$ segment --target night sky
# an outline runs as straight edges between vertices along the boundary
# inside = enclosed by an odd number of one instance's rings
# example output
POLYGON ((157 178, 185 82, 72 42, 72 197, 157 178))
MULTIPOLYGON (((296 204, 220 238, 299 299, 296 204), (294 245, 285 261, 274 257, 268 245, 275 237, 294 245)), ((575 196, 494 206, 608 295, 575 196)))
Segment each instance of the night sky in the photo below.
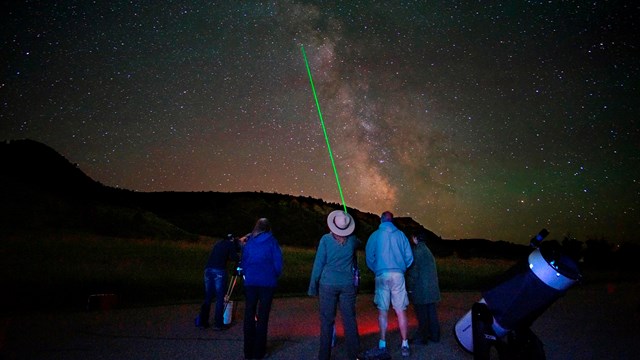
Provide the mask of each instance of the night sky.
POLYGON ((389 209, 397 216, 410 216, 445 239, 480 238, 525 243, 543 227, 555 238, 637 240, 640 228, 639 9, 636 1, 518 1, 508 5, 490 1, 433 1, 319 2, 297 1, 260 2, 148 1, 22 1, 2 6, 2 80, 0 86, 0 139, 33 139, 52 147, 94 179, 106 185, 138 191, 260 191, 313 197, 342 204, 301 50, 306 52, 347 206, 377 214, 389 209))

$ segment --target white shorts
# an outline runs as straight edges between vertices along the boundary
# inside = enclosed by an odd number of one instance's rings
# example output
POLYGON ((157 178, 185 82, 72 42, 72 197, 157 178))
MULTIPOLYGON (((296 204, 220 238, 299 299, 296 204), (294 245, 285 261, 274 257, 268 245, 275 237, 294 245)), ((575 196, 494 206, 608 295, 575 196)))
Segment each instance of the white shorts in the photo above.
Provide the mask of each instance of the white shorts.
POLYGON ((409 303, 408 297, 405 284, 404 274, 397 272, 390 272, 388 273, 384 273, 375 278, 375 289, 374 302, 380 310, 388 311, 390 304, 393 306, 394 310, 402 311, 406 309, 409 303))

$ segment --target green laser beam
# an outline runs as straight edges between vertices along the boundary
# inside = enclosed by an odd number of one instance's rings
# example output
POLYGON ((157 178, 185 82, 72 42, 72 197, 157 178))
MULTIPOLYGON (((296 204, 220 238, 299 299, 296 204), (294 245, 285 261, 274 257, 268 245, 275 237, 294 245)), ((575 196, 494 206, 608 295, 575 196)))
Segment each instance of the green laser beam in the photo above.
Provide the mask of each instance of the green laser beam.
POLYGON ((304 48, 301 44, 301 50, 305 63, 309 79, 317 109, 323 132, 325 138, 328 151, 332 166, 334 172, 339 193, 344 208, 344 212, 347 213, 347 209, 339 179, 338 173, 333 156, 329 140, 326 129, 317 95, 313 81, 311 72, 304 48))

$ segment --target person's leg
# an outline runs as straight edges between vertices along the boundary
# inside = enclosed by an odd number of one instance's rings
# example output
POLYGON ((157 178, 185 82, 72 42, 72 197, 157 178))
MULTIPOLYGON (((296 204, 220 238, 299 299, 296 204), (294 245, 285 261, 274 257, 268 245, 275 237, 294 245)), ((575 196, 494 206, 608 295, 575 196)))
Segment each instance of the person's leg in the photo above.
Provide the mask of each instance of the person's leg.
POLYGON ((417 342, 421 342, 426 344, 428 339, 428 325, 427 308, 427 304, 413 304, 417 319, 418 323, 418 328, 413 339, 417 342))
POLYGON ((258 302, 258 317, 256 325, 256 336, 255 351, 254 355, 256 359, 260 359, 264 357, 266 353, 267 338, 269 318, 273 297, 275 292, 275 288, 267 287, 259 287, 258 302))
POLYGON ((258 301, 258 289, 254 286, 245 286, 245 307, 243 324, 244 340, 244 358, 251 359, 255 358, 256 328, 256 312, 258 301))
POLYGON ((403 342, 408 339, 408 322, 406 312, 406 310, 404 310, 394 309, 396 313, 400 332, 403 342))
POLYGON ((426 305, 426 309, 428 321, 429 337, 430 341, 439 342, 440 338, 440 326, 437 314, 437 310, 436 303, 431 303, 426 305))
POLYGON ((360 350, 360 345, 356 315, 356 288, 350 285, 345 287, 344 287, 340 293, 339 300, 339 304, 345 333, 345 337, 347 348, 347 355, 349 360, 355 360, 360 350))
POLYGON ((203 303, 201 306, 199 317, 199 326, 205 328, 209 327, 209 320, 210 314, 211 302, 215 293, 215 274, 211 273, 211 269, 205 269, 204 274, 204 285, 205 295, 203 303))
POLYGON ((378 321, 380 332, 380 340, 382 341, 386 341, 386 332, 388 323, 387 322, 388 316, 388 312, 384 310, 379 309, 378 321))
POLYGON ((380 336, 379 348, 386 348, 386 332, 388 324, 388 311, 390 304, 390 297, 389 278, 387 273, 379 275, 375 279, 375 289, 374 302, 379 310, 378 321, 380 336))
POLYGON ((320 341, 318 353, 318 360, 330 360, 334 325, 335 325, 336 310, 338 299, 338 292, 335 287, 332 286, 320 285, 319 293, 320 321, 320 341))
POLYGON ((216 302, 215 306, 214 321, 214 326, 221 329, 224 325, 223 317, 226 291, 227 276, 226 271, 222 270, 216 270, 215 283, 216 302))
POLYGON ((407 348, 408 353, 408 322, 406 313, 406 309, 409 304, 407 292, 405 287, 404 274, 394 272, 389 275, 389 286, 391 290, 391 303, 396 313, 398 321, 398 325, 402 339, 403 357, 404 355, 404 348, 407 348))

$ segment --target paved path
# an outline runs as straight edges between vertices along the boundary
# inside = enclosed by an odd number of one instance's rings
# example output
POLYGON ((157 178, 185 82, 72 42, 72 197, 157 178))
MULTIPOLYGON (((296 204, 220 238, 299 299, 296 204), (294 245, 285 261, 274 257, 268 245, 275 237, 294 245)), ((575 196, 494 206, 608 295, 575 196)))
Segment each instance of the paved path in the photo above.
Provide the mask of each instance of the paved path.
MULTIPOLYGON (((0 359, 242 359, 242 302, 237 302, 233 326, 228 331, 218 332, 193 328, 193 319, 200 305, 194 304, 60 314, 54 313, 19 315, 0 315, 0 359)), ((532 328, 545 345, 548 360, 621 359, 637 359, 640 352, 640 284, 627 284, 611 285, 577 285, 537 319, 532 328)), ((275 300, 270 326, 269 349, 272 359, 314 359, 317 351, 319 328, 316 298, 280 298, 275 300)), ((442 327, 441 342, 413 347, 412 359, 473 359, 472 355, 467 353, 456 343, 452 330, 456 321, 469 310, 480 294, 474 292, 464 293, 444 293, 438 310, 442 327)), ((377 342, 377 313, 372 303, 372 294, 361 294, 358 301, 358 318, 363 348, 372 348, 377 342)), ((400 341, 394 314, 390 316, 388 345, 391 350, 399 348, 400 341)), ((345 359, 344 345, 340 336, 334 352, 334 359, 345 359)), ((399 350, 392 353, 394 359, 401 359, 399 350)), ((416 325, 414 319, 410 324, 413 330, 416 325)), ((343 333, 338 325, 338 335, 343 333)), ((416 318, 411 311, 410 319, 416 318)))

